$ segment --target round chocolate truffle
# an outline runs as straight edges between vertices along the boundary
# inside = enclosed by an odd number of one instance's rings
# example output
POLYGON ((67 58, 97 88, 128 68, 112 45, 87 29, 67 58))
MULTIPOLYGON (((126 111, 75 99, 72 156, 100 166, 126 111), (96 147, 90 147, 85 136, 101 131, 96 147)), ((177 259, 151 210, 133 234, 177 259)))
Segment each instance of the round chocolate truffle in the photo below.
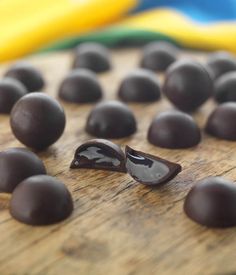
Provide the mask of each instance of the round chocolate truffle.
POLYGON ((18 140, 27 146, 35 149, 40 150, 44 149, 52 144, 57 141, 62 134, 64 130, 65 126, 65 116, 64 111, 60 104, 56 100, 49 96, 45 94, 41 93, 31 93, 21 98, 14 106, 11 112, 10 123, 13 133, 18 140))
POLYGON ((174 45, 167 42, 151 42, 144 47, 143 51, 143 55, 140 64, 141 68, 142 67, 150 70, 163 72, 164 71, 174 62, 176 61, 177 54, 178 50, 177 49, 174 45))
POLYGON ((229 103, 224 103, 218 106, 210 115, 207 121, 205 131, 209 134, 218 138, 227 140, 236 141, 236 103, 234 102, 227 102, 229 103))
POLYGON ((236 71, 236 57, 231 54, 227 52, 217 52, 212 54, 210 54, 206 64, 209 68, 212 73, 213 78, 215 79, 224 74, 228 72, 235 71, 236 71))
POLYGON ((165 80, 164 82, 163 91, 166 96, 171 102, 175 106, 179 109, 183 111, 190 112, 194 111, 202 105, 213 93, 213 82, 206 69, 200 64, 194 61, 188 60, 183 60, 176 62, 168 68, 165 80))
POLYGON ((230 102, 236 102, 236 71, 234 72, 230 72, 225 74, 218 78, 215 82, 215 89, 214 96, 215 100, 219 103, 230 102))
POLYGON ((101 99, 102 97, 102 89, 100 84, 95 74, 92 72, 88 70, 84 69, 78 69, 69 73, 67 77, 64 79, 59 88, 59 97, 64 100, 69 102, 76 103, 88 103, 95 102, 101 99))
POLYGON ((75 54, 75 60, 74 58, 73 68, 86 68, 91 70, 97 73, 99 73, 107 71, 111 69, 111 65, 109 53, 108 49, 102 45, 97 43, 83 43, 77 47, 75 54))
POLYGON ((44 165, 42 161, 38 158, 36 154, 24 148, 11 148, 4 151, 0 152, 0 192, 5 192, 9 193, 13 191, 16 186, 22 181, 30 176, 42 174, 46 174, 46 170, 44 165))
POLYGON ((148 133, 148 141, 154 145, 165 148, 174 149, 187 148, 192 147, 198 144, 201 140, 201 134, 199 128, 191 116, 185 113, 178 111, 166 111, 156 116, 152 122, 149 128, 148 133))
POLYGON ((5 74, 5 76, 13 78, 18 80, 19 81, 27 88, 28 92, 32 92, 39 91, 43 88, 45 84, 44 80, 40 71, 30 64, 26 62, 19 62, 21 63, 17 63, 10 68, 5 74))
POLYGON ((132 72, 125 77, 121 83, 121 84, 118 91, 118 95, 121 100, 127 102, 152 102, 156 101, 160 99, 160 87, 159 82, 155 74, 147 70, 143 69, 139 69, 132 72))
POLYGON ((136 131, 136 121, 134 116, 131 110, 124 104, 120 102, 116 101, 106 101, 108 102, 103 102, 96 105, 89 115, 86 126, 86 131, 90 134, 97 137, 104 138, 121 138, 129 136, 136 131))
POLYGON ((184 210, 188 217, 194 221, 202 225, 209 227, 214 227, 223 228, 227 227, 236 226, 236 185, 232 182, 222 178, 218 177, 209 177, 202 180, 195 185, 190 191, 187 196, 185 200, 184 206, 184 210))
POLYGON ((27 178, 23 181, 14 189, 10 203, 10 212, 13 217, 18 220, 24 223, 32 225, 46 225, 55 223, 61 221, 65 219, 72 213, 73 207, 73 203, 71 195, 65 185, 61 182, 55 178, 50 176, 44 175, 38 175, 27 178))
POLYGON ((4 79, 0 80, 0 113, 10 113, 11 110, 14 104, 23 96, 27 93, 26 87, 22 85, 21 82, 18 81, 14 79, 8 78, 2 78, 4 79))

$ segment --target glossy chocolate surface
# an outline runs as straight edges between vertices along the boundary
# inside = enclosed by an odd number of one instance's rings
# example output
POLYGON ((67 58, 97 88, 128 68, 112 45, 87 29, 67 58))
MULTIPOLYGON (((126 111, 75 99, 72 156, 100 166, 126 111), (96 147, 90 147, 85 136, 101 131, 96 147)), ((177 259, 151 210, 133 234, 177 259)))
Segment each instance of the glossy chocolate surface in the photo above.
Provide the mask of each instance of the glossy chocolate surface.
POLYGON ((0 80, 0 113, 10 113, 11 110, 14 104, 23 96, 27 93, 25 86, 18 81, 12 78, 4 78, 0 80))
POLYGON ((4 192, 11 193, 18 184, 25 179, 33 175, 46 174, 46 170, 44 165, 42 161, 38 158, 36 154, 24 148, 10 148, 0 152, 0 192, 4 192))
POLYGON ((216 52, 210 55, 209 56, 209 57, 206 64, 208 66, 212 73, 213 78, 216 79, 224 74, 228 72, 235 71, 236 71, 236 56, 233 55, 228 52, 224 52, 219 51, 221 52, 216 52))
POLYGON ((59 97, 64 100, 69 102, 76 103, 88 103, 95 102, 101 99, 102 97, 102 89, 100 84, 95 74, 88 70, 84 69, 76 69, 68 74, 61 84, 59 88, 59 97))
POLYGON ((223 228, 227 227, 236 226, 236 184, 223 178, 219 177, 210 177, 202 180, 197 183, 190 191, 187 196, 185 200, 184 206, 184 210, 187 216, 194 221, 202 225, 209 227, 216 227, 223 228))
POLYGON ((213 82, 209 74, 205 68, 197 62, 190 60, 182 60, 174 63, 168 68, 164 82, 163 91, 166 96, 171 102, 174 106, 183 111, 189 112, 193 112, 203 104, 209 97, 213 95, 213 82))
POLYGON ((119 88, 118 93, 119 98, 123 101, 128 102, 135 102, 139 103, 146 102, 153 102, 159 100, 161 95, 160 92, 160 85, 156 75, 153 73, 147 70, 143 69, 139 69, 132 72, 125 77, 122 81, 119 88))
POLYGON ((42 75, 40 71, 30 64, 26 62, 19 62, 12 66, 5 74, 5 76, 10 77, 16 79, 22 83, 26 88, 29 92, 36 92, 41 90, 45 85, 45 83, 42 75))
POLYGON ((236 71, 234 72, 230 72, 223 75, 216 80, 215 85, 215 89, 214 96, 215 100, 219 103, 230 102, 236 102, 236 71))
POLYGON ((178 111, 173 110, 171 111, 166 111, 159 114, 154 118, 149 128, 148 133, 148 141, 154 145, 161 147, 172 149, 176 149, 187 148, 192 147, 198 144, 201 140, 201 134, 200 130, 198 126, 191 116, 185 113, 178 111))
POLYGON ((143 184, 153 186, 157 186, 168 182, 174 178, 177 174, 181 172, 181 165, 169 161, 140 151, 137 151, 127 146, 126 147, 126 167, 129 174, 137 181, 143 184))
POLYGON ((27 146, 38 150, 42 150, 56 142, 62 134, 64 130, 65 126, 65 116, 64 111, 60 104, 56 100, 49 96, 45 94, 41 93, 31 93, 21 98, 14 106, 11 112, 10 122, 13 133, 18 140, 27 146))
POLYGON ((121 138, 129 136, 133 134, 136 130, 136 121, 134 116, 131 110, 124 104, 118 101, 106 101, 98 104, 93 108, 88 117, 86 125, 86 131, 90 134, 97 137, 102 138, 121 138))
POLYGON ((150 70, 163 72, 164 71, 174 62, 176 61, 178 52, 177 48, 173 45, 167 42, 151 42, 144 47, 143 51, 143 55, 140 64, 141 67, 145 68, 150 70))
POLYGON ((34 225, 47 225, 62 221, 68 217, 72 213, 73 207, 73 203, 71 195, 65 185, 54 177, 43 175, 39 175, 37 176, 33 176, 24 180, 17 186, 13 192, 12 197, 10 203, 10 212, 13 217, 19 221, 27 224, 34 225))
POLYGON ((210 115, 207 121, 205 129, 207 133, 218 138, 227 140, 236 141, 236 103, 234 102, 227 102, 229 103, 224 103, 218 106, 210 115))
POLYGON ((75 54, 75 57, 73 65, 73 68, 85 68, 93 71, 97 73, 105 72, 111 69, 111 65, 109 53, 108 49, 102 45, 97 43, 84 43, 77 47, 75 54))
POLYGON ((94 139, 86 142, 79 146, 76 150, 74 157, 74 159, 69 167, 74 169, 78 168, 99 169, 104 170, 108 170, 120 172, 126 172, 125 163, 125 156, 123 152, 119 146, 115 144, 110 141, 102 139, 94 139))

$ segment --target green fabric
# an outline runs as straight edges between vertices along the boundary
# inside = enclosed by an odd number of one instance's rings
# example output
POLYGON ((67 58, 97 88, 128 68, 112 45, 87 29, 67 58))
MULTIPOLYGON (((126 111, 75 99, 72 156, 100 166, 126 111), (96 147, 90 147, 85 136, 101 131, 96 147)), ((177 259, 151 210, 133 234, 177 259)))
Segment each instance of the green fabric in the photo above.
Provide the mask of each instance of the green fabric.
POLYGON ((112 28, 107 30, 94 33, 78 37, 73 37, 65 39, 42 49, 40 52, 48 52, 58 50, 62 50, 66 49, 73 48, 79 44, 85 42, 89 42, 91 41, 100 43, 105 45, 109 47, 119 46, 119 47, 123 46, 127 46, 140 45, 150 41, 157 40, 164 40, 172 43, 177 45, 177 42, 171 38, 163 34, 144 30, 140 30, 123 28, 112 28))

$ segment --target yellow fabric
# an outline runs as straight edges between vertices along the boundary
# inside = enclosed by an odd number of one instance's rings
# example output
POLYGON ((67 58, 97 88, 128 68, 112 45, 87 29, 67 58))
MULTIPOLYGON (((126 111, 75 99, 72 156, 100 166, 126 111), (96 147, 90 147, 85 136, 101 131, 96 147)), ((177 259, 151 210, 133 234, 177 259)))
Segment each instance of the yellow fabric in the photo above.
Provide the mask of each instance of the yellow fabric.
POLYGON ((180 44, 187 47, 194 48, 200 48, 210 50, 220 49, 220 48, 234 52, 236 52, 236 21, 215 23, 211 23, 204 24, 196 23, 192 21, 188 18, 176 11, 168 9, 156 9, 136 15, 125 20, 121 23, 117 25, 123 27, 130 29, 137 30, 141 30, 161 33, 171 38, 180 44))
POLYGON ((137 0, 119 0, 115 1, 107 0, 20 0, 0 0, 0 24, 1 28, 0 39, 0 61, 3 61, 16 58, 34 51, 50 43, 65 37, 79 34, 96 29, 97 27, 102 26, 115 20, 131 8, 137 4, 137 0))

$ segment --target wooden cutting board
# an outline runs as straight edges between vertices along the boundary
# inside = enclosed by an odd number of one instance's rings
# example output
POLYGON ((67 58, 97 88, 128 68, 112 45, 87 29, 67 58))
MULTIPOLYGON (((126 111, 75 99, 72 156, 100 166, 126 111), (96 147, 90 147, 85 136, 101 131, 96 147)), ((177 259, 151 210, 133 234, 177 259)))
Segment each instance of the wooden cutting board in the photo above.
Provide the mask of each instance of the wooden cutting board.
MULTIPOLYGON (((73 196, 75 209, 71 217, 61 223, 52 226, 34 227, 22 224, 11 218, 8 209, 10 196, 4 194, 0 195, 0 274, 54 274, 107 275, 192 274, 236 274, 236 228, 228 229, 208 229, 189 220, 183 212, 183 202, 187 193, 197 180, 210 176, 223 176, 231 180, 236 180, 236 143, 221 141, 203 134, 202 144, 194 148, 185 150, 169 150, 151 146, 146 139, 147 129, 154 115, 164 110, 171 109, 171 105, 163 98, 161 101, 151 104, 130 105, 138 120, 138 132, 131 137, 115 141, 123 146, 127 144, 138 150, 142 150, 179 163, 183 166, 183 171, 173 180, 161 188, 153 190, 136 182, 126 174, 91 170, 70 170, 69 165, 73 157, 74 152, 78 145, 90 138, 84 131, 85 120, 93 105, 75 105, 62 102, 67 116, 67 124, 64 134, 60 140, 46 151, 39 154, 46 166, 49 174, 57 177, 67 185, 73 196)), ((138 49, 113 51, 112 55, 114 66, 113 71, 99 76, 104 89, 104 99, 115 99, 119 82, 128 72, 137 66, 140 53, 138 49)), ((34 65, 41 69, 47 81, 46 93, 56 97, 59 83, 69 71, 72 57, 69 52, 28 58, 34 65)), ((12 134, 9 125, 9 116, 0 115, 0 150, 15 146, 21 146, 12 134)), ((203 128, 207 117, 215 105, 210 100, 193 116, 203 128)), ((204 54, 184 54, 199 59, 204 59, 204 54)), ((1 66, 0 73, 4 72, 7 66, 1 66)))

